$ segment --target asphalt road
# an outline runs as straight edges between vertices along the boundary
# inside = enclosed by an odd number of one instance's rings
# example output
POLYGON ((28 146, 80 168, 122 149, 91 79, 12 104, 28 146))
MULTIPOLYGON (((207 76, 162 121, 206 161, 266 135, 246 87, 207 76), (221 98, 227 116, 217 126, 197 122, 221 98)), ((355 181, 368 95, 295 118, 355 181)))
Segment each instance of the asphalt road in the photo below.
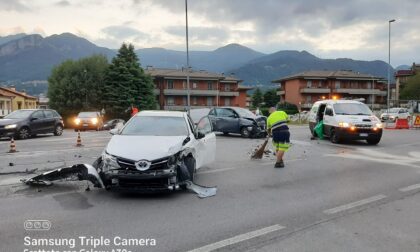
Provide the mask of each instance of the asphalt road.
MULTIPOLYGON (((190 192, 181 192, 159 195, 138 195, 114 193, 99 189, 85 191, 86 182, 60 182, 50 187, 35 188, 20 184, 18 179, 29 176, 25 174, 0 175, 0 251, 17 251, 41 249, 75 250, 94 247, 82 246, 77 239, 75 248, 69 246, 45 246, 25 245, 25 238, 74 239, 80 236, 111 239, 111 244, 115 236, 123 238, 148 238, 156 240, 156 246, 101 246, 95 250, 127 249, 131 251, 209 251, 217 249, 226 251, 420 251, 420 142, 420 130, 386 130, 379 146, 370 146, 362 142, 335 145, 325 140, 311 140, 307 127, 296 126, 291 128, 293 146, 285 158, 286 169, 274 169, 272 156, 256 161, 249 160, 249 152, 263 140, 245 139, 235 136, 217 136, 217 161, 210 166, 200 170, 196 178, 198 184, 218 187, 217 195, 210 198, 200 199, 190 192), (48 220, 52 223, 50 231, 24 231, 24 221, 35 220, 48 220)), ((0 140, 0 174, 37 168, 41 170, 84 162, 91 163, 101 152, 110 137, 107 132, 82 132, 83 147, 74 147, 76 140, 76 132, 66 131, 62 137, 47 136, 16 142, 19 153, 8 154, 9 144, 7 140, 0 140)))

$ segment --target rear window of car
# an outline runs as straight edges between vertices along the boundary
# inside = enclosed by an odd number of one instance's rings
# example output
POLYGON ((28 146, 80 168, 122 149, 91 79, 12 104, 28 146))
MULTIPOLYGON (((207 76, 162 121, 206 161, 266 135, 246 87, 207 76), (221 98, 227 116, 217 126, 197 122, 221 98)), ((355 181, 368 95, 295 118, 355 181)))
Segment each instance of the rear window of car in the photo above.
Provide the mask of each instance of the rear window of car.
POLYGON ((45 110, 44 113, 46 118, 53 118, 54 116, 53 112, 48 110, 45 110))

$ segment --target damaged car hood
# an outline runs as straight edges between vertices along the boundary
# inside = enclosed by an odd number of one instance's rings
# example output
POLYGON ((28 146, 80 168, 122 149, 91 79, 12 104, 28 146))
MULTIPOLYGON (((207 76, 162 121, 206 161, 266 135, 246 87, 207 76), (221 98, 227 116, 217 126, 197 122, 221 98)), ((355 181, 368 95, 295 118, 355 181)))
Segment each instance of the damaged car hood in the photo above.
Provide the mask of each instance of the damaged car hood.
POLYGON ((114 135, 111 139, 106 148, 106 152, 111 155, 128 159, 133 160, 153 160, 169 156, 174 154, 178 152, 182 149, 182 144, 184 140, 187 136, 144 136, 122 135, 114 135))

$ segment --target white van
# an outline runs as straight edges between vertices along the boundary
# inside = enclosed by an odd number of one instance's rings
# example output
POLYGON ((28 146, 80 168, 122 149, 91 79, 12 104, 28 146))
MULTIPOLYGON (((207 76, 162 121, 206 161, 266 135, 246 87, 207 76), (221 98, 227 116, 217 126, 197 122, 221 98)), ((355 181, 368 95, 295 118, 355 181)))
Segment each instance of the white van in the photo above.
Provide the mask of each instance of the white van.
POLYGON ((324 136, 329 137, 332 143, 338 143, 344 140, 366 140, 370 144, 375 145, 379 143, 382 135, 382 129, 383 127, 381 122, 364 103, 352 100, 322 100, 314 103, 309 114, 309 126, 311 133, 315 136, 314 128, 321 119, 324 123, 323 132, 324 136))

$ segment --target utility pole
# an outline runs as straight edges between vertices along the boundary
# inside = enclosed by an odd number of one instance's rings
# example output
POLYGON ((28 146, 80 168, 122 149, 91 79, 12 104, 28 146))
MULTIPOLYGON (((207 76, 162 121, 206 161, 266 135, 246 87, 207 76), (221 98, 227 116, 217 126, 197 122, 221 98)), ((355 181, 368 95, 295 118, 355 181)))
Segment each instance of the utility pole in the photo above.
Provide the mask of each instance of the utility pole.
POLYGON ((187 65, 187 75, 186 73, 187 81, 187 109, 189 115, 190 113, 190 81, 189 74, 190 76, 189 70, 190 72, 189 57, 189 51, 188 26, 188 0, 185 0, 185 5, 186 31, 186 47, 187 65))
POLYGON ((390 74, 391 62, 391 23, 395 22, 397 20, 393 19, 391 20, 389 20, 389 38, 388 63, 388 81, 387 104, 387 112, 389 115, 390 97, 390 91, 391 93, 390 86, 391 78, 390 74))

